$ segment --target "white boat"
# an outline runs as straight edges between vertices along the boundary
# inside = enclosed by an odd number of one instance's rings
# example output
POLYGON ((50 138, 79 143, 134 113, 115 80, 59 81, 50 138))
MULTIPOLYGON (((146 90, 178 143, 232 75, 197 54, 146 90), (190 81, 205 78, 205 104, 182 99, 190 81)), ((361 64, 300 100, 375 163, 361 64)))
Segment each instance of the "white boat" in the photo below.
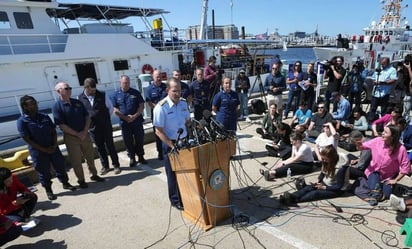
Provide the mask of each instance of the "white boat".
MULTIPOLYGON (((82 90, 83 80, 87 77, 92 77, 97 80, 99 89, 109 93, 118 88, 120 75, 129 75, 133 86, 143 91, 143 86, 137 81, 139 74, 151 72, 155 69, 160 69, 164 74, 164 78, 171 75, 173 69, 179 68, 179 53, 175 51, 160 51, 152 46, 148 42, 133 35, 131 26, 117 22, 121 19, 133 16, 145 18, 168 13, 162 9, 150 9, 84 4, 60 4, 54 0, 1 0, 0 5, 0 73, 1 82, 0 95, 0 129, 4 132, 5 121, 16 120, 21 114, 19 103, 20 97, 26 94, 32 95, 37 99, 41 111, 49 112, 51 106, 57 97, 54 87, 58 80, 66 80, 73 88, 73 96, 77 96, 82 90), (79 24, 82 19, 88 19, 88 23, 75 28, 68 25, 62 30, 60 26, 67 24, 72 20, 79 24)), ((8 129, 8 133, 4 134, 0 133, 0 142, 18 133, 8 129)))
POLYGON ((319 61, 329 60, 335 56, 344 56, 345 64, 347 66, 359 59, 363 59, 367 67, 374 68, 376 60, 384 56, 388 57, 392 60, 402 60, 407 54, 411 53, 412 43, 412 37, 410 34, 410 26, 406 18, 402 17, 402 0, 380 0, 383 7, 383 14, 378 22, 373 21, 369 26, 363 29, 364 33, 358 36, 355 35, 350 38, 342 38, 339 34, 337 40, 337 46, 332 48, 328 47, 314 47, 313 49, 316 56, 319 61))

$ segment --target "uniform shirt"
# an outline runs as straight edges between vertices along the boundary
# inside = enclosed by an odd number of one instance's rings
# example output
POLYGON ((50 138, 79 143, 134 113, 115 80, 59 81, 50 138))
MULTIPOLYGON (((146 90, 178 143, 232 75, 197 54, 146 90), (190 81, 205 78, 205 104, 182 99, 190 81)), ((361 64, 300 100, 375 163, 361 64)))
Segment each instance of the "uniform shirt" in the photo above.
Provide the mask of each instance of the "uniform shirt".
MULTIPOLYGON (((32 118, 25 114, 17 120, 17 126, 19 133, 21 137, 28 137, 35 142, 41 146, 46 147, 53 146, 54 142, 53 136, 51 131, 55 129, 55 125, 49 116, 41 113, 37 113, 36 117, 32 118)), ((34 152, 32 146, 29 143, 28 147, 31 153, 34 152)))
MULTIPOLYGON (((115 91, 111 98, 112 103, 114 107, 119 109, 122 114, 127 115, 132 115, 136 113, 141 103, 144 103, 144 100, 141 94, 138 90, 129 87, 129 91, 124 92, 120 90, 115 91)), ((143 116, 141 115, 133 122, 143 122, 143 116)), ((126 121, 120 119, 120 125, 126 124, 126 121)))
POLYGON ((145 98, 146 102, 151 102, 155 104, 156 104, 161 100, 166 97, 167 93, 166 92, 166 85, 165 83, 161 83, 160 86, 157 86, 152 82, 148 87, 146 90, 145 94, 145 98))
POLYGON ((68 126, 72 129, 80 133, 84 128, 88 116, 88 112, 84 106, 83 103, 76 99, 70 98, 70 104, 59 99, 54 105, 52 109, 54 118, 54 121, 56 125, 64 124, 68 126))
POLYGON ((405 148, 402 144, 394 153, 390 154, 389 146, 386 145, 381 137, 378 137, 365 142, 362 145, 363 149, 368 149, 372 150, 372 159, 369 166, 365 169, 365 175, 368 176, 375 171, 380 173, 381 180, 388 180, 394 177, 396 177, 399 172, 405 175, 409 174, 411 170, 410 162, 405 148))
POLYGON ((283 90, 287 89, 286 88, 286 80, 284 76, 279 72, 276 75, 270 74, 266 77, 264 85, 266 92, 271 95, 281 95, 283 90), (271 86, 278 88, 281 88, 275 93, 270 90, 271 86))
POLYGON ((218 121, 223 122, 223 120, 228 119, 232 119, 237 117, 237 107, 240 103, 238 95, 233 91, 231 90, 230 92, 226 92, 222 90, 218 94, 217 93, 213 99, 213 101, 212 105, 217 107, 217 111, 216 116, 218 121))
POLYGON ((164 132, 168 138, 172 140, 176 140, 178 136, 178 131, 181 127, 183 129, 183 133, 179 136, 182 138, 187 136, 186 121, 190 119, 190 115, 186 101, 182 97, 177 104, 178 105, 174 104, 172 100, 168 96, 160 101, 155 107, 153 113, 154 118, 153 119, 153 126, 163 128, 164 132))
POLYGON ((184 82, 181 81, 180 84, 181 82, 181 97, 185 99, 187 99, 187 98, 190 94, 190 89, 188 84, 184 82))
POLYGON ((210 109, 208 98, 209 98, 210 90, 210 85, 208 81, 204 80, 200 82, 196 80, 191 84, 190 89, 190 93, 193 97, 194 106, 195 105, 200 105, 204 107, 202 108, 209 109, 210 109))

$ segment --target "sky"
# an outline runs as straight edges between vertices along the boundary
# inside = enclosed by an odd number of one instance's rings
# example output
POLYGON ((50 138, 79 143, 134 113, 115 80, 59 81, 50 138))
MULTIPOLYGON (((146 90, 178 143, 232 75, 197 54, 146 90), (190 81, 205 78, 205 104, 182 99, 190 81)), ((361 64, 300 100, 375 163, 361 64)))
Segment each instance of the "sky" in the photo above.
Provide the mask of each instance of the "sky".
MULTIPOLYGON (((247 34, 273 33, 277 30, 282 36, 297 31, 312 33, 318 28, 318 32, 322 35, 335 36, 339 33, 345 35, 358 35, 362 33, 362 29, 367 26, 373 21, 378 21, 382 12, 381 5, 379 0, 266 0, 208 0, 208 25, 212 25, 212 9, 215 13, 215 25, 228 25, 233 23, 240 30, 243 25, 247 34)), ((63 3, 87 3, 111 5, 134 7, 160 8, 170 12, 164 16, 169 26, 185 29, 189 26, 200 25, 203 0, 56 0, 63 3)), ((134 18, 126 20, 134 25, 135 31, 146 30, 140 19, 134 18)), ((412 6, 403 10, 402 15, 408 17, 412 16, 412 6)), ((404 6, 411 0, 403 0, 404 6)))

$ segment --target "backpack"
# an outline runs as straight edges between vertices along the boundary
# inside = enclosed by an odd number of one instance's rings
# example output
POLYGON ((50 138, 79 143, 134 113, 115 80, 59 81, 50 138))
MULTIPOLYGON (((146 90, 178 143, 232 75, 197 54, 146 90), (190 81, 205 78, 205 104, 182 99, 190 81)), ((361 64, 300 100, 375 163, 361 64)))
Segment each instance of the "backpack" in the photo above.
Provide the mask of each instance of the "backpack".
POLYGON ((265 112, 266 108, 265 103, 260 99, 254 99, 251 101, 252 113, 261 115, 262 114, 265 112))

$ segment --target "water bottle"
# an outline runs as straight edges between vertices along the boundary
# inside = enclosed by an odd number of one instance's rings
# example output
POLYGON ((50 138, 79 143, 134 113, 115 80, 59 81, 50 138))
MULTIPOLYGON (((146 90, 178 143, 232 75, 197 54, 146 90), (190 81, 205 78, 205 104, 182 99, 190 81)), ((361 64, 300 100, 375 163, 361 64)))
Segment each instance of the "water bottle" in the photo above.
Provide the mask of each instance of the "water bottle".
POLYGON ((290 180, 291 178, 291 173, 292 173, 290 168, 288 168, 287 171, 287 179, 290 180))

